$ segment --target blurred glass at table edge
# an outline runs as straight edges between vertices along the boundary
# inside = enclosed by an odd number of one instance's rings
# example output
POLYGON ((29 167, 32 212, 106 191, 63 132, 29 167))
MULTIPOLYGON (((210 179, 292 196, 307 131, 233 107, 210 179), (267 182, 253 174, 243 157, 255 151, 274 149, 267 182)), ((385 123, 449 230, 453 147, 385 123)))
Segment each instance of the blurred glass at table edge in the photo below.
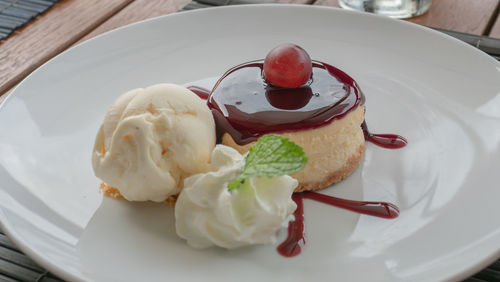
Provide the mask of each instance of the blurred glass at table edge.
POLYGON ((431 0, 339 0, 340 6, 345 9, 352 10, 363 11, 386 16, 394 18, 408 18, 424 14, 429 8, 431 4, 431 0))

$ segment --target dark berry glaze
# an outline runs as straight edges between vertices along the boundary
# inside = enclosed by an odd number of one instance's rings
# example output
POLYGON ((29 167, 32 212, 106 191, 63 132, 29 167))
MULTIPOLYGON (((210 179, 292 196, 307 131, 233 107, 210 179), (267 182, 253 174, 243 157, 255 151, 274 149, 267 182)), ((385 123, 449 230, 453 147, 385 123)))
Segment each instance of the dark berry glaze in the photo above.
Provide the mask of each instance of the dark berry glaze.
POLYGON ((277 249, 280 254, 286 257, 292 257, 300 254, 302 249, 305 245, 306 240, 305 239, 304 216, 303 201, 303 197, 299 194, 292 195, 292 200, 296 203, 297 207, 294 213, 295 221, 290 222, 288 226, 288 234, 287 239, 278 246, 277 249))
POLYGON ((205 88, 197 86, 189 86, 186 88, 190 90, 194 93, 200 98, 204 100, 206 100, 209 98, 211 91, 205 88))
POLYGON ((391 219, 395 218, 399 216, 399 209, 394 204, 383 202, 371 202, 348 200, 330 196, 314 192, 306 192, 302 193, 295 193, 292 198, 298 206, 294 213, 295 220, 290 222, 288 228, 288 235, 286 240, 277 247, 277 251, 282 255, 286 257, 292 257, 301 253, 301 251, 305 244, 305 237, 303 199, 305 198, 309 199, 330 205, 346 209, 363 214, 384 218, 391 219))
POLYGON ((365 140, 371 142, 376 145, 386 148, 391 149, 398 149, 406 146, 408 142, 404 137, 398 135, 392 134, 374 134, 370 132, 367 126, 366 121, 363 121, 361 127, 363 131, 365 140))
POLYGON ((325 63, 313 61, 313 71, 312 78, 303 86, 296 88, 282 88, 274 87, 266 83, 262 77, 263 61, 259 60, 243 64, 235 67, 226 72, 218 81, 214 87, 207 103, 213 114, 219 130, 230 134, 237 144, 243 145, 256 140, 264 134, 285 132, 316 128, 341 118, 351 111, 364 103, 364 96, 357 84, 353 79, 342 71, 325 63))
POLYGON ((304 198, 309 199, 323 203, 367 215, 369 215, 388 219, 392 219, 398 217, 399 213, 398 207, 393 204, 384 202, 364 201, 349 200, 326 195, 314 192, 305 192, 298 195, 304 198))

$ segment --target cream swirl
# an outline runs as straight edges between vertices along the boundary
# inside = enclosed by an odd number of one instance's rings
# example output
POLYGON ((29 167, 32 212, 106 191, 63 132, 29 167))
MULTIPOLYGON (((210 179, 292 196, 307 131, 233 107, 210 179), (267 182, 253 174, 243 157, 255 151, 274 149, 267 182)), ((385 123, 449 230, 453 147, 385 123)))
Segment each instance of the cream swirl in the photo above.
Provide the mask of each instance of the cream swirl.
POLYGON ((188 244, 194 247, 203 248, 215 245, 230 249, 252 244, 261 244, 274 243, 279 230, 288 226, 289 221, 293 220, 293 213, 297 206, 290 197, 298 184, 297 180, 287 175, 272 178, 264 177, 251 177, 236 190, 229 191, 227 184, 238 176, 244 165, 244 157, 232 148, 222 145, 217 145, 212 154, 211 168, 210 172, 193 175, 185 179, 184 188, 181 192, 175 207, 176 229, 178 235, 187 240, 188 244))

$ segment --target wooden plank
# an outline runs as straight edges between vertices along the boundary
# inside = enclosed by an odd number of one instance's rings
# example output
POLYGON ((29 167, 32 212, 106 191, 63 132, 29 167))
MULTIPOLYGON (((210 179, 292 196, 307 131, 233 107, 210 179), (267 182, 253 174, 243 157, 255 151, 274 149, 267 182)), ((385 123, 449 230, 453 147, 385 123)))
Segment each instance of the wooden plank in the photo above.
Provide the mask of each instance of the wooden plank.
POLYGON ((202 3, 191 1, 193 2, 188 3, 187 5, 183 7, 181 11, 184 11, 197 9, 209 7, 212 7, 212 5, 202 4, 202 3))
POLYGON ((304 4, 311 4, 316 0, 194 0, 197 2, 204 4, 212 5, 217 6, 229 5, 246 4, 257 4, 278 3, 283 3, 304 4))
POLYGON ((40 278, 39 279, 37 282, 60 282, 64 281, 62 280, 50 273, 45 273, 45 275, 40 278))
POLYGON ((0 247, 0 256, 2 260, 10 262, 23 267, 28 268, 34 271, 39 272, 43 272, 44 270, 29 258, 25 255, 19 252, 15 251, 2 247, 0 247))
POLYGON ((487 281, 500 281, 500 272, 487 268, 472 276, 475 278, 481 279, 487 281))
MULTIPOLYGON (((463 0, 433 0, 428 12, 420 16, 408 19, 408 21, 427 26, 436 28, 445 29, 461 32, 482 35, 487 30, 490 19, 494 16, 499 0, 483 0, 479 1, 463 0)), ((340 7, 337 0, 318 0, 313 4, 336 7, 340 7)))
POLYGON ((483 280, 471 277, 472 278, 469 278, 461 282, 489 282, 484 280, 483 280))
POLYGON ((111 17, 90 33, 77 42, 78 43, 110 30, 132 23, 142 20, 175 12, 179 10, 190 2, 190 0, 135 0, 135 1, 111 17))
POLYGON ((16 279, 22 281, 38 281, 38 279, 42 274, 42 273, 25 268, 7 261, 0 259, 0 274, 16 279))
POLYGON ((338 0, 316 0, 314 3, 314 5, 328 6, 333 7, 340 7, 338 0))
POLYGON ((437 0, 433 1, 429 10, 427 13, 421 16, 410 19, 409 21, 419 24, 432 27, 479 35, 483 35, 486 30, 499 2, 498 0, 483 0, 479 1, 461 0, 437 0))
POLYGON ((4 275, 0 274, 0 281, 3 282, 18 282, 19 280, 14 279, 4 275))
POLYGON ((494 270, 499 271, 500 271, 500 260, 499 260, 495 262, 488 267, 494 270))
POLYGON ((229 5, 248 4, 253 4, 272 3, 276 1, 272 0, 254 0, 250 3, 246 0, 196 0, 197 3, 204 4, 211 6, 222 6, 229 5))
MULTIPOLYGON (((79 43, 105 32, 122 26, 142 20, 167 14, 173 13, 178 11, 191 2, 191 0, 136 0, 105 22, 76 43, 79 43)), ((197 3, 193 3, 194 6, 201 4, 201 6, 205 7, 205 5, 218 5, 216 6, 224 5, 226 2, 230 4, 268 3, 273 2, 303 4, 309 4, 315 1, 313 0, 202 0, 197 3)))
POLYGON ((315 2, 315 0, 275 0, 276 2, 281 3, 285 3, 302 4, 311 4, 315 2))
POLYGON ((32 71, 48 60, 67 48, 79 39, 94 29, 111 16, 134 0, 106 0, 108 1, 94 0, 79 1, 73 0, 66 0, 60 2, 55 5, 46 13, 42 15, 26 26, 17 31, 7 39, 0 42, 0 94, 1 94, 28 75, 32 71))
POLYGON ((500 38, 500 15, 496 20, 488 36, 495 38, 500 38))
MULTIPOLYGON (((0 234, 0 246, 16 251, 19 251, 17 247, 14 244, 6 235, 2 234, 0 234)), ((0 99, 0 105, 1 103, 1 97, 0 99)))

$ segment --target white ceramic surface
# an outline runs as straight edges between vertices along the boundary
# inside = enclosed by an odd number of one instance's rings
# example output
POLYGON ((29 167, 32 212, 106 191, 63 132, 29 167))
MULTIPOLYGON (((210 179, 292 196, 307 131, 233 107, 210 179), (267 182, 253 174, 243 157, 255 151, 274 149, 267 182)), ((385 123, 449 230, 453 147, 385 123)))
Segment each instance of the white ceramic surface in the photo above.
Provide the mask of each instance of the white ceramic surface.
POLYGON ((413 281, 458 280, 481 269, 500 255, 500 188, 500 64, 474 48, 437 32, 408 23, 375 16, 322 7, 271 5, 227 7, 184 12, 135 24, 113 31, 68 50, 41 67, 20 84, 0 107, 0 217, 3 230, 29 255, 44 267, 69 280, 124 281, 164 280, 175 281, 320 281, 413 281), (304 47, 312 57, 340 67, 358 81, 367 98, 367 120, 372 132, 399 133, 409 139, 409 145, 401 150, 388 150, 368 144, 365 160, 352 176, 323 193, 359 200, 381 200, 395 203, 402 209, 399 219, 387 220, 366 216, 305 200, 307 245, 302 254, 293 258, 282 258, 271 245, 228 251, 220 249, 194 250, 175 235, 172 213, 170 207, 149 203, 129 203, 102 197, 98 190, 99 181, 92 173, 90 159, 94 137, 108 105, 126 90, 162 82, 184 83, 221 75, 227 68, 245 61, 262 58, 271 47, 283 42, 294 42, 304 47))

